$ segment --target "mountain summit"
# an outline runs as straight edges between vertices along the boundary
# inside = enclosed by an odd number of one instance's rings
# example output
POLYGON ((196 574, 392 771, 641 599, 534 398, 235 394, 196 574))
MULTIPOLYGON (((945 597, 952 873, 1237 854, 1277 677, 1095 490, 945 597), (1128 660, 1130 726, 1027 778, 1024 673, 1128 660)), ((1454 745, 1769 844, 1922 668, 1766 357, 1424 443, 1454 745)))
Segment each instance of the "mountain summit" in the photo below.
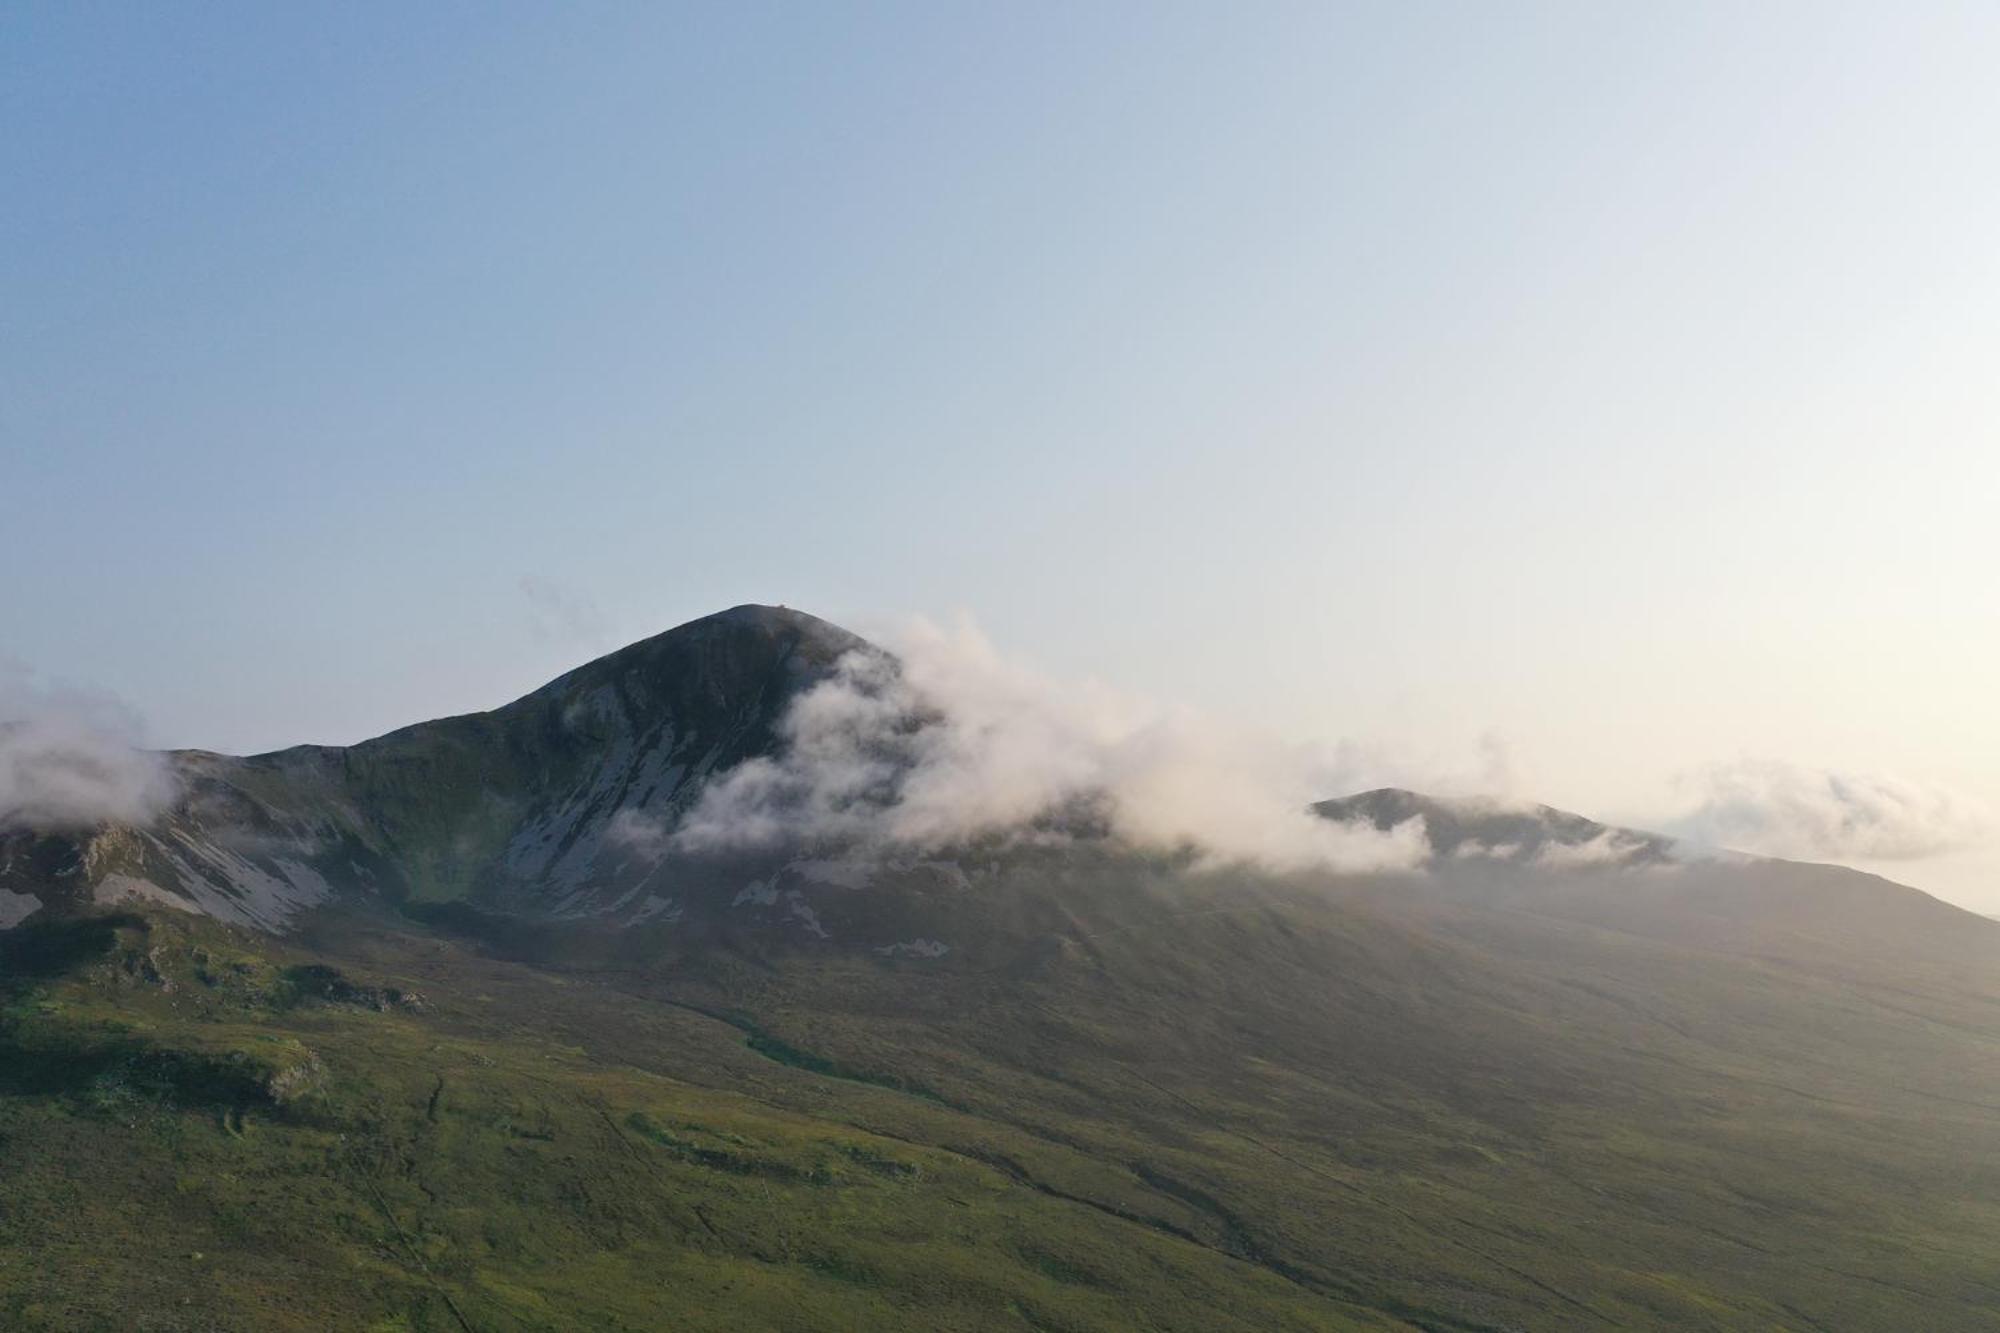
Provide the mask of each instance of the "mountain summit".
POLYGON ((601 657, 498 709, 415 724, 349 747, 307 745, 244 758, 186 750, 167 755, 179 794, 171 808, 149 826, 106 826, 79 833, 16 832, 0 837, 0 884, 18 921, 43 908, 61 910, 134 898, 195 910, 230 922, 281 930, 303 909, 349 894, 410 905, 472 899, 505 909, 550 914, 584 914, 640 882, 645 835, 669 828, 709 775, 774 749, 776 725, 793 698, 866 642, 828 622, 787 608, 745 605, 699 619, 601 657))

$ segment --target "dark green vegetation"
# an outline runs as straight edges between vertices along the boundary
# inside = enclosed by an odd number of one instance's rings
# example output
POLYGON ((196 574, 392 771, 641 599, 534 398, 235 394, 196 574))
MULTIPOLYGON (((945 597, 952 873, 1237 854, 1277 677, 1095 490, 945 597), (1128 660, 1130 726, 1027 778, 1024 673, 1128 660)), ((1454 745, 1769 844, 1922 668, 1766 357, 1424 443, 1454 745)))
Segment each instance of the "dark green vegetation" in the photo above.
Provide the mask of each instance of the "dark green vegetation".
POLYGON ((1533 856, 1452 858, 1426 874, 1343 879, 1217 871, 1087 843, 886 864, 846 886, 786 864, 628 864, 612 842, 538 902, 531 848, 590 845, 618 814, 686 789, 633 735, 683 755, 756 752, 806 660, 766 619, 684 644, 651 640, 506 709, 340 751, 201 763, 210 783, 136 854, 121 831, 0 846, 14 888, 51 904, 0 942, 0 1327, 30 1329, 1546 1329, 1577 1328, 2000 1329, 2000 926, 1864 874, 1774 862, 1677 863, 1657 843, 1552 812, 1485 813, 1379 792, 1349 802, 1358 818, 1427 814, 1439 844, 1612 846, 1617 855, 1555 870, 1533 856), (108 892, 149 858, 209 856, 253 890, 280 837, 309 852, 336 892, 272 934, 108 892), (324 820, 275 775, 290 764, 339 789, 324 820), (580 730, 590 698, 622 721, 603 736, 580 730))
POLYGON ((1432 903, 1421 931, 1396 911, 1276 882, 1196 883, 1102 864, 1083 887, 1052 866, 1014 866, 984 884, 983 956, 918 963, 811 950, 731 951, 664 969, 530 965, 384 921, 323 914, 292 944, 169 911, 21 928, 10 935, 0 1118, 0 1323, 23 1328, 1101 1328, 2000 1327, 2000 994, 1949 963, 1877 974, 1716 952, 1532 915, 1510 922, 1432 903))
POLYGON ((1204 1203, 1183 1203, 1036 1131, 873 1082, 870 1075, 694 1010, 479 958, 443 941, 340 924, 346 964, 327 999, 328 964, 230 928, 167 912, 18 931, 19 951, 49 963, 12 974, 0 1051, 9 1075, 0 1111, 7 1188, 0 1216, 0 1322, 11 1328, 380 1328, 1103 1327, 1141 1318, 1162 1327, 1323 1328, 1384 1326, 1363 1307, 1313 1295, 1253 1258, 1204 1203))

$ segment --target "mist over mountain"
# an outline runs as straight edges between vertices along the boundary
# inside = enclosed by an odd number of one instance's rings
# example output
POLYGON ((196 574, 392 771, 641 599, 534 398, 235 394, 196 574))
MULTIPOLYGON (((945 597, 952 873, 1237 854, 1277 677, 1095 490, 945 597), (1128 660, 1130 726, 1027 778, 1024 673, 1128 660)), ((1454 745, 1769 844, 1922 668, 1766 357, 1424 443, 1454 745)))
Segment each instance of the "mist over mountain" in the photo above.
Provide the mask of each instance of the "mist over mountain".
POLYGON ((147 898, 245 924, 282 929, 300 910, 348 896, 414 902, 461 901, 512 914, 630 924, 707 907, 686 894, 718 865, 787 855, 865 863, 961 848, 1093 838, 1124 846, 1283 869, 1378 870, 1413 867, 1422 858, 1420 826, 1382 827, 1312 812, 1312 760, 1183 713, 1146 708, 1099 690, 1075 696, 1002 662, 973 630, 925 632, 897 657, 811 615, 748 605, 693 622, 595 661, 494 712, 422 723, 352 747, 307 746, 242 759, 195 751, 144 757, 178 799, 147 808, 106 806, 84 832, 45 821, 42 840, 15 835, 0 863, 0 887, 70 905, 147 898))
POLYGON ((129 730, 39 722, 7 771, 11 818, 0 849, 0 1127, 16 1201, 0 1218, 1 1316, 17 1327, 62 1327, 157 1308, 157 1328, 838 1326, 1120 1328, 1999 1327, 2000 924, 1865 873, 1732 851, 1524 802, 1379 788, 1338 796, 1339 759, 1099 690, 1070 691, 1006 663, 970 630, 924 629, 892 653, 801 611, 744 605, 601 656, 500 709, 420 723, 350 747, 306 746, 251 756, 133 750, 129 730), (79 1267, 94 1235, 117 1237, 117 1259, 79 1267))
POLYGON ((416 724, 351 747, 305 746, 243 758, 192 750, 151 755, 122 740, 109 705, 41 707, 6 745, 12 830, 0 843, 0 883, 21 913, 148 900, 237 923, 282 931, 308 910, 345 901, 420 908, 448 903, 502 916, 619 927, 729 918, 745 879, 783 881, 794 927, 825 938, 816 898, 923 859, 1076 850, 1177 858, 1192 868, 1410 876, 1414 897, 1466 882, 1495 895, 1503 883, 1570 885, 1580 876, 1652 871, 1656 884, 1618 897, 1680 896, 1723 873, 1753 887, 1787 872, 1778 863, 1496 797, 1438 798, 1391 787, 1329 799, 1322 787, 1343 778, 1339 759, 1091 686, 1066 688, 1003 660, 974 628, 918 625, 894 654, 806 612, 741 605, 603 656, 496 710, 416 724))
POLYGON ((140 748, 141 729, 135 717, 115 701, 101 695, 41 686, 22 669, 0 660, 0 832, 34 829, 75 830, 102 823, 148 823, 173 799, 176 789, 167 758, 140 748))
POLYGON ((592 661, 493 711, 422 722, 351 747, 305 746, 241 758, 201 751, 141 752, 128 717, 92 697, 41 693, 6 744, 10 830, 0 834, 0 892, 9 924, 149 902, 267 931, 294 931, 324 912, 351 908, 560 936, 637 934, 617 947, 673 955, 746 934, 764 947, 850 951, 974 949, 993 942, 951 938, 938 888, 1025 866, 1146 865, 1194 884, 1304 876, 1328 897, 1521 909, 1732 951, 1780 940, 1843 955, 1874 950, 1932 959, 1986 958, 1986 921, 1862 873, 1751 856, 1505 798, 1428 796, 1395 787, 1324 799, 1313 787, 1342 778, 1340 760, 1093 687, 1067 689, 1002 659, 973 628, 919 625, 894 654, 801 611, 745 605, 683 625, 592 661))

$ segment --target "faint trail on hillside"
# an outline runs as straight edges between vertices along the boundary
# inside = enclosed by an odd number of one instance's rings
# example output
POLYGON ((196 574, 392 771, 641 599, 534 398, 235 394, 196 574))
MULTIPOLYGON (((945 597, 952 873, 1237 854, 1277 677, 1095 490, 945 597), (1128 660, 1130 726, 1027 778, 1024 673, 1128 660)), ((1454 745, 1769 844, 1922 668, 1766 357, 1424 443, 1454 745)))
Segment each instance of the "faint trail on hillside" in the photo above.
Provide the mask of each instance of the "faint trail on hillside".
POLYGON ((363 1174, 362 1179, 378 1209, 389 1222, 412 1262, 444 1303, 464 1333, 478 1333, 459 1308, 451 1295, 437 1279, 394 1214, 372 1178, 363 1174))

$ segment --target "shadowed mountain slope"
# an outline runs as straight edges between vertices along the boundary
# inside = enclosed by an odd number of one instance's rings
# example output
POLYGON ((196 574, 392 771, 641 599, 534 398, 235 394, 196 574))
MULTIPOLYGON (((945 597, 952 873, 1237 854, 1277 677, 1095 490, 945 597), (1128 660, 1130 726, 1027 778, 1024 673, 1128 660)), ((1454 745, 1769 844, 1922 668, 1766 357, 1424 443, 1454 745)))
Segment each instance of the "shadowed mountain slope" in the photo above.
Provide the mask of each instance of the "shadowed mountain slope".
MULTIPOLYGON (((502 708, 413 725, 350 747, 302 746, 245 759, 189 750, 170 755, 182 795, 153 827, 0 838, 0 888, 61 909, 141 897, 268 929, 283 928, 301 909, 349 895, 406 903, 472 900, 543 915, 610 911, 651 869, 618 830, 666 827, 694 796, 706 776, 775 747, 774 726, 795 694, 863 642, 822 620, 780 608, 743 606, 689 623, 591 662, 502 708)), ((633 916, 666 909, 627 900, 633 916)))

